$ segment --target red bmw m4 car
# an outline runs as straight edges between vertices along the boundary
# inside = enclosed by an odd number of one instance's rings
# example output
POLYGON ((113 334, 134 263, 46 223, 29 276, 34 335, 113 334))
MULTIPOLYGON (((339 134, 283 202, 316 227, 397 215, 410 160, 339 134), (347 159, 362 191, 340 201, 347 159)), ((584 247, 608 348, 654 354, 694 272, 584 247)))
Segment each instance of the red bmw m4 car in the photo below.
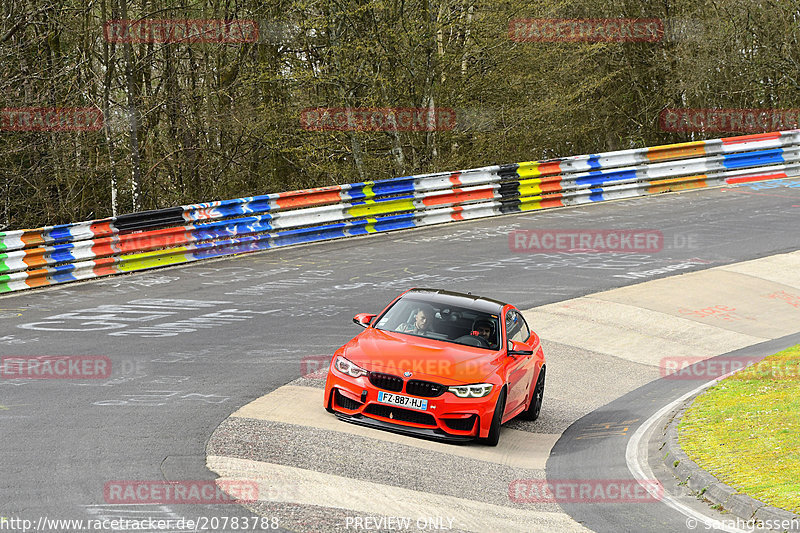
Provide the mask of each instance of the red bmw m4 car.
POLYGON ((459 441, 477 439, 491 446, 498 444, 501 424, 517 416, 530 420, 538 419, 542 405, 546 368, 539 337, 530 330, 519 310, 509 304, 473 295, 432 289, 412 289, 402 294, 379 314, 358 314, 352 320, 366 329, 334 353, 327 376, 324 407, 342 420, 361 425, 440 440, 459 441))

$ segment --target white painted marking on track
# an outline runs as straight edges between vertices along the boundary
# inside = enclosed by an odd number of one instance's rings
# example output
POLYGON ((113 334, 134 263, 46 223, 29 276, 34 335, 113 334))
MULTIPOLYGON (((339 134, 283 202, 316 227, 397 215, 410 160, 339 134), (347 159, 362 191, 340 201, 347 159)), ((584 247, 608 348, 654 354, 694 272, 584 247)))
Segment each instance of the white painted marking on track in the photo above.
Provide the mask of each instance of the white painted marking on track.
POLYGON ((436 517, 453 520, 453 529, 479 532, 490 531, 495 533, 527 531, 532 532, 584 532, 588 530, 560 511, 540 511, 527 508, 515 508, 446 495, 421 491, 272 463, 220 456, 207 456, 207 467, 225 479, 257 481, 259 501, 344 509, 359 514, 417 518, 422 517, 436 517))
POLYGON ((648 462, 647 443, 657 422, 669 412, 687 399, 742 369, 737 369, 708 382, 688 392, 662 408, 645 421, 632 436, 628 443, 626 450, 626 462, 629 470, 637 481, 656 498, 660 497, 661 501, 690 519, 694 519, 699 523, 704 525, 702 529, 715 529, 733 533, 752 533, 751 530, 745 530, 729 525, 724 521, 712 518, 683 504, 664 490, 662 495, 657 494, 656 489, 646 481, 656 478, 648 462))

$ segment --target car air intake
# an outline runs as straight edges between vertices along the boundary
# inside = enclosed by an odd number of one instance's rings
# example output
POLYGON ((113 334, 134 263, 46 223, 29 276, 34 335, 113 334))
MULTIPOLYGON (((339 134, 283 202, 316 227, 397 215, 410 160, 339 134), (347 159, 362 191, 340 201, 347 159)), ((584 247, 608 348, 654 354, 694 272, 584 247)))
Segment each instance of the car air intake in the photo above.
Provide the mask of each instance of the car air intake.
POLYGON ((477 415, 473 415, 467 418, 455 419, 448 419, 444 418, 440 420, 449 428, 453 430, 460 431, 468 431, 472 429, 475 423, 477 415))
POLYGON ((418 380, 409 380, 406 385, 406 392, 412 395, 424 397, 436 397, 441 395, 448 389, 443 385, 433 382, 418 380))
POLYGON ((336 405, 345 409, 351 410, 355 410, 359 408, 362 404, 343 395, 337 390, 335 390, 335 399, 336 405))
POLYGON ((392 406, 377 404, 370 404, 363 412, 367 414, 371 414, 390 419, 400 421, 435 427, 437 425, 433 416, 429 414, 392 406))
POLYGON ((403 388, 403 382, 402 378, 393 375, 376 372, 370 372, 369 377, 371 384, 378 388, 389 391, 396 392, 401 392, 403 388))

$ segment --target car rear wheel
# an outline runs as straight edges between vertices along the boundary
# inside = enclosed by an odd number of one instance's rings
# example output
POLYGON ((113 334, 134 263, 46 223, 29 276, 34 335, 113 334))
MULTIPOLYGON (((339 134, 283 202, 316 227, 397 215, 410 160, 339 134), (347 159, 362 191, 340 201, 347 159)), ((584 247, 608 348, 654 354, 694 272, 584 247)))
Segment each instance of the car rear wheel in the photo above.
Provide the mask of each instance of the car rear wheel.
POLYGON ((487 437, 479 439, 480 442, 489 446, 496 446, 499 441, 500 427, 502 423, 502 417, 505 409, 506 399, 506 391, 505 387, 501 392, 496 405, 492 420, 492 423, 487 437))
POLYGON ((534 389, 529 407, 520 415, 522 419, 534 421, 538 419, 542 407, 545 383, 545 379, 546 367, 542 367, 541 369, 534 389))

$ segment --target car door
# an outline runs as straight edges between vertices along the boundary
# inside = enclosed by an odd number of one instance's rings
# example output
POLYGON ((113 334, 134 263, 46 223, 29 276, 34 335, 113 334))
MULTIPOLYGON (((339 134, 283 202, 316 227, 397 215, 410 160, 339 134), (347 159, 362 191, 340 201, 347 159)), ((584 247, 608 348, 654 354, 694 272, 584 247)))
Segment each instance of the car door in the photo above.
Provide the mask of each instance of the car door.
POLYGON ((531 350, 534 354, 524 357, 525 363, 524 367, 526 374, 522 381, 526 384, 522 402, 526 401, 535 385, 536 370, 537 360, 536 353, 540 348, 540 340, 538 336, 530 330, 521 313, 517 311, 517 315, 520 325, 520 327, 512 341, 520 342, 525 344, 525 349, 531 350))
MULTIPOLYGON (((508 357, 507 378, 508 390, 506 412, 513 412, 522 406, 526 400, 530 390, 532 378, 530 369, 533 359, 532 355, 517 355, 508 357)), ((511 341, 526 343, 530 337, 530 331, 521 314, 517 311, 512 309, 506 313, 505 322, 507 349, 511 350, 511 341)))

